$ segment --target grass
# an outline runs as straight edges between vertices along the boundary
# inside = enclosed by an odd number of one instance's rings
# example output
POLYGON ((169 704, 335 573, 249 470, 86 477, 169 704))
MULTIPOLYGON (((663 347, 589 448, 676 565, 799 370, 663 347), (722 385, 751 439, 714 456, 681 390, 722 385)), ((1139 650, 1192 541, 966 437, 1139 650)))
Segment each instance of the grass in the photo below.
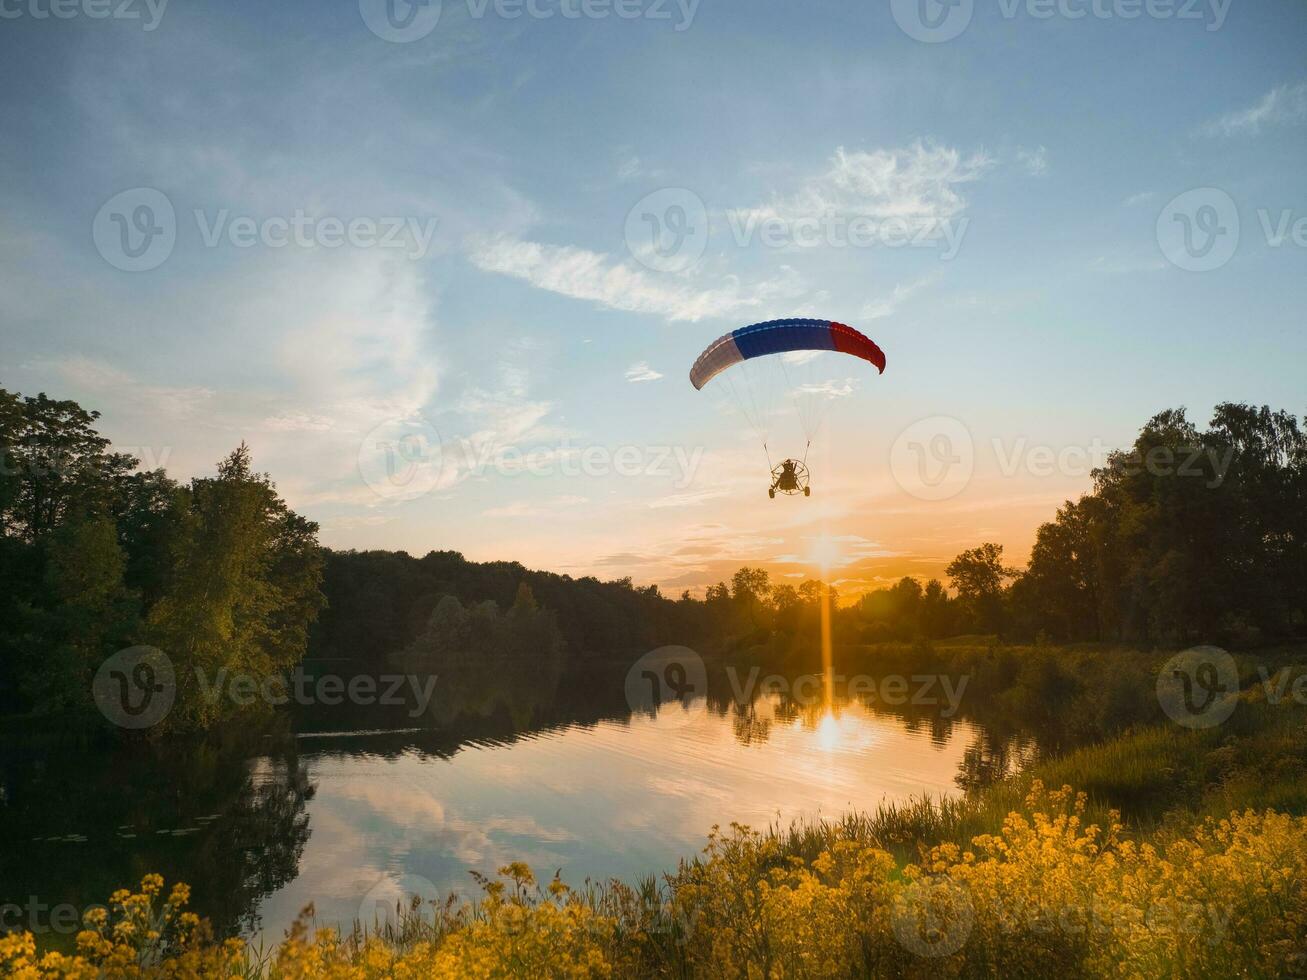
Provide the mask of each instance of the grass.
MULTIPOLYGON (((1062 975, 1278 976, 1293 971, 1307 923, 1307 707, 1288 698, 1274 704, 1253 684, 1226 723, 1194 731, 1171 724, 1144 724, 1056 756, 963 797, 881 804, 875 811, 754 831, 738 828, 712 836, 706 850, 660 882, 588 884, 576 891, 555 880, 542 888, 523 864, 505 867, 476 904, 398 907, 395 920, 340 935, 303 926, 272 951, 223 946, 203 936, 181 941, 139 975, 248 976, 651 976, 1029 976, 1062 975), (937 940, 903 933, 902 904, 920 908, 922 881, 954 883, 928 900, 937 923, 966 925, 958 950, 922 957, 921 947, 937 940), (962 886, 970 908, 960 921, 950 903, 962 886)), ((11 937, 0 949, 0 968, 37 959, 11 937)), ((143 962, 130 943, 118 942, 101 955, 143 962)), ((58 962, 41 976, 81 976, 58 962)))

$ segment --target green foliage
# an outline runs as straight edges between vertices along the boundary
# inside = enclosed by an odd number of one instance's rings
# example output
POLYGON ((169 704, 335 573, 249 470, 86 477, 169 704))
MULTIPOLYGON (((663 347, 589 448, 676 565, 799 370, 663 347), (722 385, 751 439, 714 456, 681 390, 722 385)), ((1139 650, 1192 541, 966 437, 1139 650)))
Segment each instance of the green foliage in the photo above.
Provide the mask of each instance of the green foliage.
POLYGON ((961 631, 1064 642, 1103 641, 1170 648, 1209 641, 1240 646, 1307 635, 1307 432, 1293 415, 1264 407, 1227 403, 1218 405, 1206 431, 1189 422, 1183 409, 1163 411, 1147 422, 1130 449, 1114 452, 1095 474, 1093 491, 1060 507, 1053 520, 1039 527, 1027 569, 1019 573, 1003 566, 1001 546, 988 542, 959 554, 946 568, 956 595, 950 599, 937 583, 927 584, 919 604, 913 598, 914 586, 901 584, 866 595, 857 607, 864 641, 948 636, 961 631))
POLYGON ((35 640, 20 664, 20 686, 34 711, 41 714, 76 714, 89 716, 93 708, 90 685, 105 652, 128 646, 139 627, 139 607, 135 595, 124 585, 125 556, 112 521, 102 516, 68 521, 50 532, 41 542, 44 571, 41 591, 43 602, 35 622, 35 640))
POLYGON ((318 588, 323 560, 315 538, 317 526, 288 510, 267 475, 251 472, 249 448, 243 444, 219 464, 216 478, 195 479, 187 490, 175 497, 171 520, 175 528, 164 592, 147 617, 146 637, 173 659, 185 708, 177 720, 203 725, 212 721, 225 705, 200 696, 197 671, 212 682, 223 669, 261 679, 287 673, 304 655, 308 627, 324 601, 318 588))
POLYGON ((1198 430, 1180 409, 1162 412, 1146 424, 1130 450, 1114 453, 1095 475, 1095 491, 1059 511, 1055 521, 1040 527, 1029 568, 1011 595, 1015 614, 1026 630, 1043 629, 1058 639, 1112 639, 1172 646, 1219 639, 1235 642, 1302 634, 1307 624, 1307 436, 1292 414, 1228 402, 1217 407, 1207 431, 1198 430))
POLYGON ((267 476, 251 472, 249 449, 243 445, 218 465, 217 475, 180 487, 161 472, 136 472, 139 460, 110 450, 109 441, 93 429, 99 414, 43 395, 26 398, 0 389, 0 606, 6 625, 0 644, 0 713, 29 713, 96 722, 90 684, 100 664, 117 650, 144 642, 160 647, 171 660, 178 680, 178 704, 167 720, 175 728, 212 722, 223 705, 207 705, 197 696, 196 673, 241 672, 259 680, 287 671, 304 655, 310 624, 324 602, 319 587, 323 559, 314 524, 289 511, 267 476))

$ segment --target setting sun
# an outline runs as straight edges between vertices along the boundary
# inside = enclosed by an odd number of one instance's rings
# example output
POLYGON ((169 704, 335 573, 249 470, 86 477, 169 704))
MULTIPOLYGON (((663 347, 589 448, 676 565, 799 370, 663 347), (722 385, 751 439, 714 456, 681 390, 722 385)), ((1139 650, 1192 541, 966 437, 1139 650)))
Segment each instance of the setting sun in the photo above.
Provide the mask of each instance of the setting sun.
POLYGON ((808 557, 811 562, 820 568, 823 574, 828 573, 832 567, 837 567, 842 556, 842 551, 838 539, 827 533, 823 533, 813 538, 808 557))

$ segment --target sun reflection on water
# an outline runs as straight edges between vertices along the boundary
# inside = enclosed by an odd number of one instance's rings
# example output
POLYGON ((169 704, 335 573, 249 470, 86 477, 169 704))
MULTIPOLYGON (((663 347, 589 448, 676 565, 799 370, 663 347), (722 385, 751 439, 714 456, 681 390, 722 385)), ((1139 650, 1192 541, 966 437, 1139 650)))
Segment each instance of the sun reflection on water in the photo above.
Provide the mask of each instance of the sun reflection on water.
POLYGON ((818 747, 827 752, 833 751, 840 747, 842 735, 840 723, 832 711, 828 710, 823 715, 816 729, 816 740, 818 747))

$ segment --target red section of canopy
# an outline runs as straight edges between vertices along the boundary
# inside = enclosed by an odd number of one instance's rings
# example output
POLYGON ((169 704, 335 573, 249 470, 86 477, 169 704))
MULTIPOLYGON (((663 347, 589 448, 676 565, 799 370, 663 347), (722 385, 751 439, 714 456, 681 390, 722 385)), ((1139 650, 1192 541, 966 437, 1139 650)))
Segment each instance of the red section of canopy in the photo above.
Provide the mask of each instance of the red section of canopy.
POLYGON ((859 357, 868 361, 877 367, 879 374, 884 372, 886 361, 883 351, 865 335, 848 325, 832 321, 830 325, 832 339, 836 351, 859 357))

